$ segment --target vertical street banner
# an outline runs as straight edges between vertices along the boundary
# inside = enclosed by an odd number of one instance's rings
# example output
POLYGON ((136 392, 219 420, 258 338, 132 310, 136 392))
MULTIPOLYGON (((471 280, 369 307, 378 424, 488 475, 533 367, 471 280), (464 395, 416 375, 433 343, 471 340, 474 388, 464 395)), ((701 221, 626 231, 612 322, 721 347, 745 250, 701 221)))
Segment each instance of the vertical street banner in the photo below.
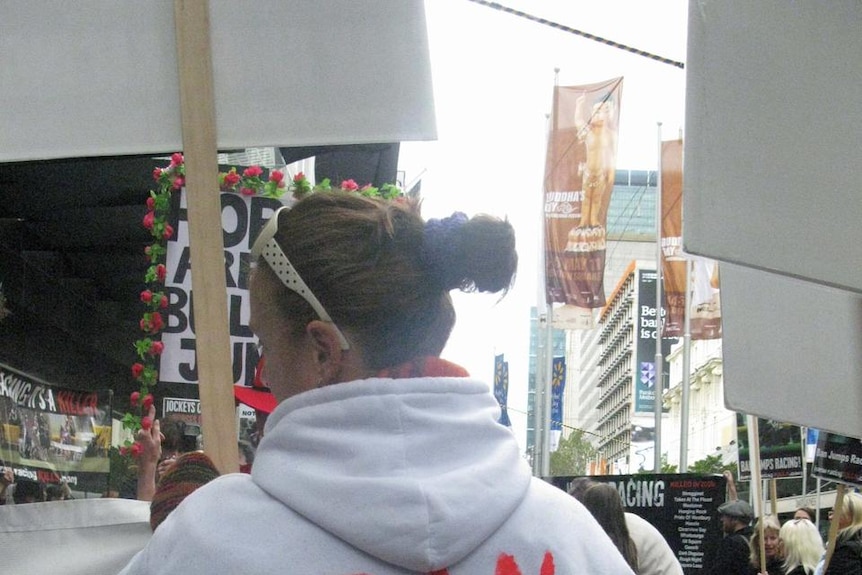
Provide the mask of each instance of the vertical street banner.
POLYGON ((690 327, 692 340, 721 339, 722 329, 720 298, 720 290, 719 267, 717 262, 702 257, 693 258, 692 293, 692 301, 690 327))
POLYGON ((554 357, 552 361, 551 409, 550 420, 550 448, 552 452, 557 450, 562 433, 563 409, 563 399, 566 381, 566 362, 565 357, 554 357))
POLYGON ((606 304, 603 281, 607 238, 607 213, 615 177, 618 131, 623 78, 619 77, 604 82, 578 86, 558 86, 554 88, 553 108, 549 128, 544 181, 544 245, 546 302, 564 304, 553 308, 552 323, 557 329, 589 329, 595 326, 593 310, 606 304))
MULTIPOLYGON (((633 375, 635 379, 635 388, 634 407, 635 415, 639 414, 654 415, 657 387, 661 382, 662 390, 667 389, 669 384, 669 364, 667 360, 672 345, 677 342, 679 338, 659 338, 656 304, 656 270, 637 269, 637 307, 635 317, 636 324, 635 347, 636 371, 633 375), (656 343, 659 339, 661 341, 663 382, 656 381, 656 343)), ((659 390, 659 397, 664 392, 659 390)))
MULTIPOLYGON (((655 526, 662 534, 678 559, 686 575, 696 575, 709 573, 711 564, 724 535, 718 517, 717 509, 725 500, 726 478, 716 475, 688 474, 636 474, 632 475, 609 475, 589 476, 591 480, 612 485, 619 493, 626 512, 635 514, 655 526)), ((551 483, 567 492, 575 476, 551 477, 551 483)))
POLYGON ((660 239, 662 258, 663 291, 666 314, 662 333, 666 337, 680 337, 684 335, 684 327, 687 281, 686 274, 687 260, 683 252, 682 240, 683 154, 683 143, 681 139, 661 142, 661 191, 661 232, 660 239))
MULTIPOLYGON (((225 263, 225 284, 228 296, 229 333, 232 358, 232 379, 235 384, 252 385, 256 366, 259 359, 255 337, 249 326, 250 309, 248 287, 251 246, 266 222, 283 203, 278 199, 255 196, 251 197, 233 193, 220 193, 225 263)), ((169 298, 167 325, 162 335, 164 350, 160 360, 159 382, 182 383, 198 383, 195 349, 195 328, 193 312, 193 292, 189 243, 185 189, 179 196, 179 205, 172 212, 171 224, 176 232, 167 245, 165 290, 169 298)))
MULTIPOLYGON (((803 466, 804 448, 801 428, 796 425, 762 418, 758 418, 758 437, 760 449, 760 467, 762 479, 773 479, 797 477, 803 477, 803 466)), ((751 451, 748 439, 748 428, 745 415, 737 412, 738 467, 740 481, 751 481, 751 451)))
POLYGON ((692 289, 689 313, 691 340, 716 339, 721 337, 721 320, 719 294, 718 267, 716 262, 703 258, 683 254, 682 237, 683 185, 683 140, 662 141, 661 152, 661 241, 664 303, 666 311, 663 333, 664 337, 680 337, 684 335, 686 289, 692 289), (692 261, 691 286, 687 286, 686 267, 688 259, 692 261))
POLYGON ((0 363, 0 466, 11 467, 16 478, 27 478, 47 484, 67 483, 72 490, 104 491, 110 469, 109 451, 112 433, 111 408, 111 390, 79 391, 49 384, 0 363))
POLYGON ((508 362, 504 362, 504 354, 495 355, 494 376, 494 395, 498 402, 501 408, 501 414, 499 423, 508 427, 512 427, 507 410, 507 400, 509 379, 508 366, 508 362))
POLYGON ((819 430, 813 466, 811 471, 814 476, 829 481, 839 482, 862 489, 862 441, 857 438, 852 438, 819 430))

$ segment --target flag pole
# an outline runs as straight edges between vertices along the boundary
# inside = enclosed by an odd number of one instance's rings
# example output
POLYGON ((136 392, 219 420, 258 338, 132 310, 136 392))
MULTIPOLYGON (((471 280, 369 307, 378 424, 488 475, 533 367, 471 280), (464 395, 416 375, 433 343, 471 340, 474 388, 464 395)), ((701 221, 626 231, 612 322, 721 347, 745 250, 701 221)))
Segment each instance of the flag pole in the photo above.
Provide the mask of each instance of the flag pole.
POLYGON ((542 477, 550 477, 550 471, 551 438, 552 382, 553 375, 552 366, 553 361, 552 344, 553 305, 549 304, 547 310, 547 319, 545 335, 545 339, 544 376, 542 385, 543 391, 543 429, 542 431, 543 443, 542 477))
MULTIPOLYGON (((549 445, 550 428, 550 384, 550 371, 547 366, 550 361, 550 351, 544 341, 550 341, 551 317, 553 303, 548 301, 545 276, 547 268, 546 259, 547 225, 545 214, 545 182, 543 182, 543 192, 540 207, 540 220, 543 232, 539 244, 538 263, 539 261, 538 279, 539 293, 537 309, 538 322, 536 360, 536 374, 534 394, 534 449, 532 467, 534 476, 548 476, 550 464, 547 449, 549 445)), ((546 142, 548 142, 551 131, 555 127, 548 124, 557 122, 558 98, 557 88, 560 68, 556 67, 554 71, 554 90, 552 114, 550 120, 546 115, 546 142)))
POLYGON ((691 342, 690 314, 691 306, 691 276, 692 262, 691 258, 686 258, 685 273, 685 298, 684 321, 682 374, 681 383, 681 392, 680 445, 680 473, 686 473, 688 469, 687 463, 688 445, 689 419, 690 393, 690 364, 691 342))
POLYGON ((654 473, 661 473, 661 429, 663 406, 662 402, 663 388, 663 362, 661 341, 662 325, 662 271, 661 266, 662 259, 661 238, 662 229, 661 188, 662 183, 661 170, 661 154, 662 150, 661 139, 661 122, 657 122, 657 138, 658 160, 656 199, 656 308, 655 353, 654 411, 655 419, 654 442, 654 473))

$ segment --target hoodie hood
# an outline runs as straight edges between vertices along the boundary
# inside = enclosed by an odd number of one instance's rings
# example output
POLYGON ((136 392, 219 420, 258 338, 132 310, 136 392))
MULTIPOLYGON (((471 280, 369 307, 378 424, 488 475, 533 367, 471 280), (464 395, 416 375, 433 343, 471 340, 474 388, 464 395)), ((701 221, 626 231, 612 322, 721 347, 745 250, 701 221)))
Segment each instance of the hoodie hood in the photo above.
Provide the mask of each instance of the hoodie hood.
POLYGON ((338 384, 306 392, 282 402, 270 416, 252 469, 252 479, 266 492, 317 525, 355 547, 386 562, 415 571, 426 572, 456 563, 490 537, 523 501, 531 481, 531 470, 520 456, 518 445, 510 429, 497 423, 501 410, 485 384, 472 379, 427 377, 408 379, 369 379, 338 384))

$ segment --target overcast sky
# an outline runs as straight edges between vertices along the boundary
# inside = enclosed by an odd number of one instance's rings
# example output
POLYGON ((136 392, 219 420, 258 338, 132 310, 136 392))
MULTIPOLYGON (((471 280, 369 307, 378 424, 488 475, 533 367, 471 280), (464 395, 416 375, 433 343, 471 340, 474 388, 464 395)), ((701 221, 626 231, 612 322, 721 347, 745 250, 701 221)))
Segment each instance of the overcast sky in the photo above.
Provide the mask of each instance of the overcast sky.
MULTIPOLYGON (((510 218, 516 229, 520 262, 517 283, 507 297, 455 293, 459 321, 443 356, 464 366, 476 377, 492 382, 494 354, 504 353, 510 369, 509 407, 513 426, 523 450, 525 443, 529 341, 529 309, 539 301, 539 273, 537 258, 541 236, 541 192, 544 167, 546 118, 550 109, 556 67, 560 86, 588 84, 623 76, 617 169, 657 169, 658 122, 662 123, 662 139, 678 138, 684 122, 685 70, 468 0, 426 0, 438 133, 437 141, 402 144, 401 165, 409 181, 423 171, 423 217, 444 217, 457 210, 471 215, 482 212, 510 218)), ((687 5, 683 0, 621 1, 504 0, 504 6, 678 62, 685 62, 687 5)))

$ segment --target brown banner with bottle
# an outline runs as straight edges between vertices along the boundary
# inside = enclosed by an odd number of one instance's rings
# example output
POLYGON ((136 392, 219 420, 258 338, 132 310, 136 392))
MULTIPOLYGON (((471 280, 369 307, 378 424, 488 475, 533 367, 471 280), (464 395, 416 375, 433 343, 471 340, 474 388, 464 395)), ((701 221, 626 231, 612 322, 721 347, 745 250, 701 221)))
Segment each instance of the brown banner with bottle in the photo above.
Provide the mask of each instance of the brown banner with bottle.
POLYGON ((565 304, 553 310, 554 327, 569 329, 588 329, 594 327, 593 310, 605 306, 603 279, 605 265, 607 212, 615 177, 618 130, 623 79, 621 77, 590 85, 555 87, 553 109, 549 130, 544 185, 545 292, 547 302, 565 304))

